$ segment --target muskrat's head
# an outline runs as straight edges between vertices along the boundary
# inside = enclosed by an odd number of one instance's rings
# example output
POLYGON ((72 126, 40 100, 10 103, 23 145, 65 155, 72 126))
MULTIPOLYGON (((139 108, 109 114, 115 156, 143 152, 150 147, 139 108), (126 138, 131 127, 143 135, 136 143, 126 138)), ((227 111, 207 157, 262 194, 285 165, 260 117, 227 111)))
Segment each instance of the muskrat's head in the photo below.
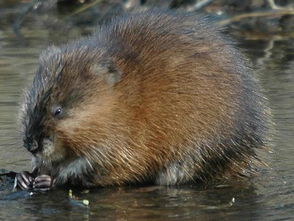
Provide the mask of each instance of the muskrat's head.
MULTIPOLYGON (((113 93, 113 88, 120 76, 111 59, 106 59, 101 51, 92 51, 86 47, 72 48, 68 46, 60 49, 55 47, 51 47, 42 54, 40 58, 40 64, 38 68, 31 87, 26 93, 21 116, 24 135, 23 140, 25 148, 43 161, 58 162, 66 158, 71 155, 79 154, 82 142, 89 145, 85 140, 94 142, 90 135, 83 134, 82 127, 91 132, 89 123, 98 117, 97 103, 102 96, 113 93), (77 138, 76 133, 85 138, 77 138)), ((100 109, 110 104, 101 100, 100 109)))

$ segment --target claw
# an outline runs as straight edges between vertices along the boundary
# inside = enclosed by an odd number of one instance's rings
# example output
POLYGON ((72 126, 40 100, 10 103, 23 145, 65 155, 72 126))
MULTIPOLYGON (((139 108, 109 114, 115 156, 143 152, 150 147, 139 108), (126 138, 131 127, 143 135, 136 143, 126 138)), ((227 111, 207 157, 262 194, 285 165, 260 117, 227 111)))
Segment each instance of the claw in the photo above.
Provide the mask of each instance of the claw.
POLYGON ((53 180, 50 176, 46 175, 42 175, 38 176, 35 178, 33 177, 32 173, 26 172, 28 171, 24 171, 15 175, 15 189, 26 190, 45 191, 47 191, 51 189, 53 185, 54 181, 53 180))
POLYGON ((16 174, 15 180, 16 184, 16 188, 18 188, 22 190, 28 190, 28 189, 32 188, 33 181, 34 179, 32 175, 28 172, 27 171, 23 171, 23 172, 16 174))
POLYGON ((36 177, 33 183, 33 186, 34 190, 41 191, 47 191, 51 189, 52 187, 53 182, 51 177, 47 175, 41 175, 37 177, 36 177))

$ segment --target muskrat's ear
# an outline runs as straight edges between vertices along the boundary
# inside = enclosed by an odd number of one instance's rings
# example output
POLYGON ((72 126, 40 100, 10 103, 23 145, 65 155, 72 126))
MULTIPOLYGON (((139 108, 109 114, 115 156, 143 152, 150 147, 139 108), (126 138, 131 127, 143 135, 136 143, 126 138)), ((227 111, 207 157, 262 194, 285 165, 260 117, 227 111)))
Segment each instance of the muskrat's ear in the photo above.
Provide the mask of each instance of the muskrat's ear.
POLYGON ((91 67, 91 72, 96 75, 96 76, 101 78, 104 79, 105 82, 111 86, 115 85, 116 83, 120 81, 121 77, 121 72, 113 62, 109 59, 104 59, 100 61, 98 62, 100 63, 94 64, 91 67))

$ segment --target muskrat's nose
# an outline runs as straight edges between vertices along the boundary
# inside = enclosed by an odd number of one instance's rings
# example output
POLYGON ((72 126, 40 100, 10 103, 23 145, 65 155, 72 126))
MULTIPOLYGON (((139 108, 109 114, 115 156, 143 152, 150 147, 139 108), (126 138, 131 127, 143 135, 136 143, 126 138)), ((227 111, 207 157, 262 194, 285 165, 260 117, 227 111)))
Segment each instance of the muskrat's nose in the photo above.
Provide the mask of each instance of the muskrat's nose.
POLYGON ((34 151, 35 153, 38 148, 38 143, 35 139, 29 138, 25 138, 24 141, 24 147, 29 151, 33 153, 34 151))

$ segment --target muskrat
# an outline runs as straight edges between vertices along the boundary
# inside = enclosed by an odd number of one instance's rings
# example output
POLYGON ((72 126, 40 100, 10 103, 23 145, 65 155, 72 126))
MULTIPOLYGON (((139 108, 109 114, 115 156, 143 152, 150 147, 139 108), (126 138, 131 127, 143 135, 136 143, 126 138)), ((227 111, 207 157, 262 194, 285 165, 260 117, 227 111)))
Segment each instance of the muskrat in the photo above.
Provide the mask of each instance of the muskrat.
POLYGON ((23 189, 33 188, 38 189, 64 185, 68 186, 89 187, 132 184, 143 184, 174 185, 192 183, 207 183, 234 177, 246 177, 253 172, 255 163, 259 161, 255 150, 265 147, 267 135, 267 110, 264 99, 246 59, 220 31, 205 18, 195 15, 152 10, 128 15, 114 19, 91 36, 59 47, 52 46, 40 55, 40 63, 31 87, 26 93, 21 117, 24 135, 24 146, 32 153, 34 169, 32 173, 26 172, 17 175, 18 185, 23 189))

